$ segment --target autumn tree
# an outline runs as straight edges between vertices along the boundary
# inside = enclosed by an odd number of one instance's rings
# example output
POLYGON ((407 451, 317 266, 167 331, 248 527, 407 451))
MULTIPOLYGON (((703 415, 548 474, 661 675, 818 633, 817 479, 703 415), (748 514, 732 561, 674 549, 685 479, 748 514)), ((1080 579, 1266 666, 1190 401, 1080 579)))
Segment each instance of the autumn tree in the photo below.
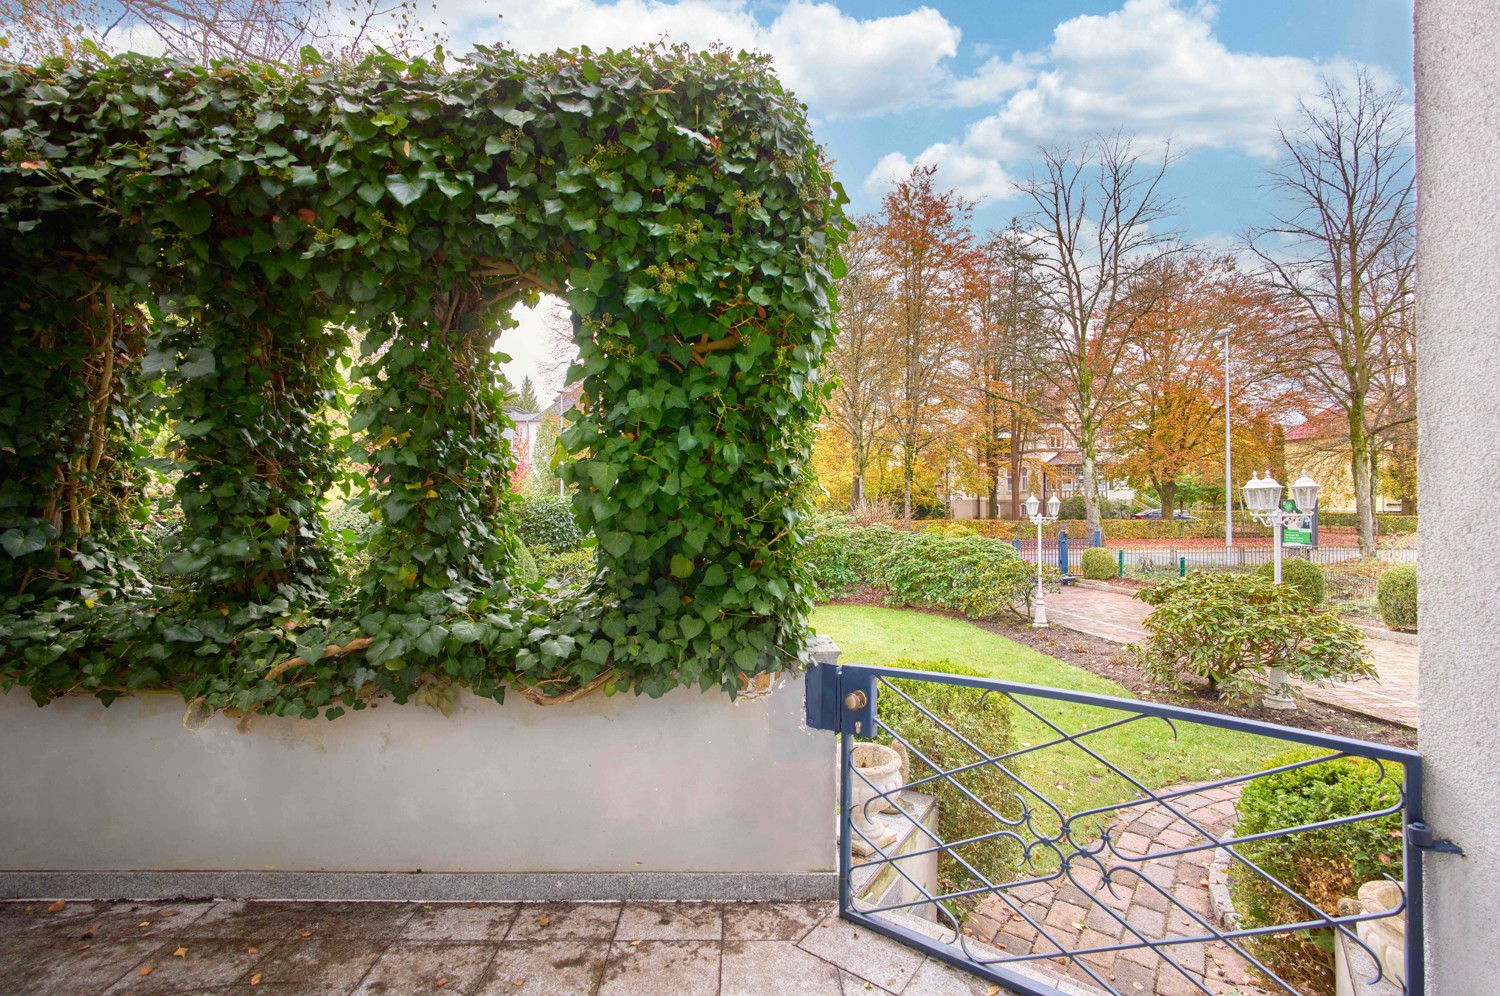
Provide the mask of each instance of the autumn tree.
POLYGON ((1138 275, 1137 291, 1147 299, 1122 357, 1124 378, 1130 387, 1108 433, 1121 471, 1157 492, 1163 520, 1170 522, 1176 511, 1179 482, 1190 477, 1210 477, 1222 467, 1224 447, 1226 337, 1231 346, 1232 432, 1240 438, 1236 451, 1243 456, 1265 449, 1265 414, 1286 409, 1291 394, 1274 361, 1285 318, 1272 288, 1237 269, 1232 258, 1188 253, 1162 258, 1138 275))
POLYGON ((1090 533, 1100 526, 1099 459, 1108 423, 1127 398, 1125 355, 1138 323, 1153 305, 1146 276, 1178 247, 1173 234, 1165 228, 1171 208, 1160 187, 1172 158, 1165 147, 1159 159, 1148 160, 1134 150, 1131 139, 1118 135, 1098 137, 1078 150, 1050 148, 1040 149, 1040 171, 1017 186, 1034 207, 1025 229, 1025 245, 1035 259, 1047 341, 1046 361, 1039 370, 1051 389, 1056 417, 1080 450, 1087 524, 1090 533))
MULTIPOLYGON (((976 480, 988 499, 988 517, 999 518, 999 483, 1002 470, 1009 469, 1011 481, 1018 483, 1043 400, 1044 383, 1039 373, 1045 343, 1042 331, 1043 313, 1040 302, 1034 260, 1014 224, 1008 231, 990 233, 969 272, 970 315, 962 331, 956 357, 958 374, 955 395, 963 409, 976 480)), ((1019 518, 1022 497, 1016 485, 1010 489, 1010 518, 1019 518)))
POLYGON ((828 371, 836 378, 827 416, 830 424, 847 439, 851 468, 850 509, 856 512, 867 499, 866 476, 868 463, 891 427, 894 412, 893 401, 900 382, 898 356, 889 328, 891 297, 881 266, 876 219, 866 217, 855 219, 856 229, 842 248, 845 272, 838 284, 837 340, 828 360, 828 371))
POLYGON ((144 49, 205 64, 216 59, 281 64, 301 62, 308 47, 330 62, 350 64, 379 47, 408 55, 427 53, 443 40, 419 17, 419 0, 0 0, 0 55, 27 65, 49 57, 70 56, 90 45, 106 52, 144 49))
POLYGON ((1400 89, 1381 90, 1368 74, 1360 73, 1351 91, 1329 80, 1316 101, 1302 104, 1299 125, 1281 130, 1282 162, 1268 172, 1268 185, 1284 206, 1267 225, 1250 229, 1246 241, 1298 314, 1292 351, 1300 377, 1342 413, 1347 427, 1361 552, 1374 553, 1375 491, 1379 481, 1379 437, 1414 419, 1414 405, 1381 403, 1380 382, 1402 358, 1404 339, 1414 334, 1408 311, 1414 271, 1414 174, 1410 109, 1400 89))
POLYGON ((892 401, 892 435, 902 462, 903 515, 908 521, 912 515, 912 486, 918 459, 938 436, 937 418, 945 402, 952 355, 958 340, 957 331, 962 321, 967 270, 974 264, 973 237, 967 225, 973 205, 952 190, 938 192, 933 181, 936 167, 917 166, 884 197, 880 220, 875 230, 876 255, 890 290, 889 339, 896 356, 897 381, 892 401))

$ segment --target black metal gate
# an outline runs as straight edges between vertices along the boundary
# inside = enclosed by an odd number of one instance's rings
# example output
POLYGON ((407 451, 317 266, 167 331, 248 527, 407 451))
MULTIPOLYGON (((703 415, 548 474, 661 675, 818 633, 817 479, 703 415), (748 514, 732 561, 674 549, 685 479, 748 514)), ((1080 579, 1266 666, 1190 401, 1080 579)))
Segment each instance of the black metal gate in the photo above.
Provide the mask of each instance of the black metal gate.
POLYGON ((1433 840, 1421 817, 1421 759, 1414 751, 1183 708, 961 675, 886 667, 818 664, 807 675, 808 725, 841 733, 839 865, 841 916, 1022 994, 1053 996, 1092 990, 1127 996, 1152 991, 1140 973, 1172 978, 1171 992, 1303 994, 1307 984, 1276 970, 1273 946, 1309 942, 1333 948, 1362 991, 1423 993, 1421 852, 1453 846, 1433 840), (1161 723, 1163 750, 1172 750, 1184 723, 1268 737, 1304 752, 1264 770, 1192 784, 1153 785, 1110 756, 1109 733, 1135 723, 1161 723), (1361 831, 1392 838, 1382 904, 1348 900, 1334 910, 1295 890, 1265 867, 1283 846, 1358 823, 1361 831), (1354 812, 1331 805, 1326 814, 1299 817, 1295 825, 1244 829, 1234 816, 1239 793, 1265 778, 1327 771, 1353 757, 1387 803, 1354 812), (1033 770, 1042 751, 1078 751, 1121 792, 1118 800, 1072 811, 1033 770), (986 728, 1004 718, 989 708, 1001 702, 1047 732, 1043 741, 1000 745, 986 728), (1099 720, 1072 731, 1055 717, 1065 703, 1086 707, 1099 720), (1249 923, 1235 920, 1230 909, 1246 889, 1259 897, 1249 923), (1404 921, 1404 950, 1387 950, 1388 928, 1404 921), (902 762, 899 776, 889 776, 891 754, 867 744, 888 746, 902 762))

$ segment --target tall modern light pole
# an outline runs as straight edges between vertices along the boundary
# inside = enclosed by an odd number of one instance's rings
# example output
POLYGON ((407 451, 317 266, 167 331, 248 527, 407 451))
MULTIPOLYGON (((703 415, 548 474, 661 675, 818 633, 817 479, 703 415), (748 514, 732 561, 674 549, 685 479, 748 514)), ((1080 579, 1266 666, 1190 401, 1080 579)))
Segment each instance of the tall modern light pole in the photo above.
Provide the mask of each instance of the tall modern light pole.
POLYGON ((1230 329, 1224 329, 1225 421, 1225 514, 1226 566, 1231 566, 1233 555, 1233 506, 1232 483, 1231 430, 1230 338, 1230 329))
MULTIPOLYGON (((1300 528, 1306 528, 1310 511, 1315 508, 1320 486, 1305 473, 1291 487, 1291 500, 1283 505, 1281 499, 1282 485, 1275 481, 1267 470, 1264 479, 1258 479, 1254 473, 1243 489, 1246 506, 1254 520, 1273 527, 1273 545, 1274 581, 1279 584, 1282 580, 1282 539, 1284 526, 1294 524, 1300 528)), ((1285 670, 1280 668, 1268 668, 1267 673, 1267 688, 1262 705, 1272 709, 1295 710, 1295 702, 1290 695, 1285 670)))
POLYGON ((1045 593, 1043 581, 1042 529, 1043 525, 1057 520, 1060 510, 1060 501, 1055 491, 1047 500, 1045 514, 1041 514, 1041 504, 1034 491, 1023 504, 1025 513, 1032 523, 1037 526, 1037 544, 1036 551, 1037 579, 1033 628, 1048 628, 1049 624, 1045 612, 1045 593))

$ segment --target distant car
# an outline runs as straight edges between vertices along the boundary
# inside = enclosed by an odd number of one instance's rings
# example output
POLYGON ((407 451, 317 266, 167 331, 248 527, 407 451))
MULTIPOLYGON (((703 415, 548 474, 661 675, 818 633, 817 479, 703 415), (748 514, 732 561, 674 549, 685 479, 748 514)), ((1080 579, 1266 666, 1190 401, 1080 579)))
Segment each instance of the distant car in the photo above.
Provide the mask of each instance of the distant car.
MULTIPOLYGON (((1160 520, 1162 516, 1160 509, 1154 509, 1136 513, 1131 518, 1141 520, 1160 520)), ((1174 510, 1174 521, 1200 521, 1198 517, 1190 514, 1180 509, 1174 510)))

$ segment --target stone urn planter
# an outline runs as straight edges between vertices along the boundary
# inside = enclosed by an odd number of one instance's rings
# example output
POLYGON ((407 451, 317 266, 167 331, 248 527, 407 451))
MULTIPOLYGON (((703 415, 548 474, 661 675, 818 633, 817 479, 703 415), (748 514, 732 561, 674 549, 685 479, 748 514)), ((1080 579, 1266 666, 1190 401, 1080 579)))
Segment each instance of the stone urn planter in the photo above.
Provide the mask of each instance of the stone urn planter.
POLYGON ((902 758, 893 748, 877 743, 858 743, 851 749, 851 765, 860 772, 851 777, 851 803, 850 822, 858 832, 851 835, 851 847, 855 854, 866 856, 875 853, 871 843, 883 849, 896 841, 898 833, 887 821, 877 817, 877 813, 895 811, 895 791, 901 784, 902 758), (880 793, 893 793, 883 798, 880 793))
MULTIPOLYGON (((1360 922, 1355 925, 1357 934, 1375 953, 1380 960, 1382 971, 1389 979, 1405 983, 1405 914, 1385 918, 1360 922)), ((1357 892, 1357 900, 1363 914, 1375 914, 1389 912, 1400 908, 1403 898, 1400 886, 1392 881, 1381 880, 1364 883, 1357 892)))

